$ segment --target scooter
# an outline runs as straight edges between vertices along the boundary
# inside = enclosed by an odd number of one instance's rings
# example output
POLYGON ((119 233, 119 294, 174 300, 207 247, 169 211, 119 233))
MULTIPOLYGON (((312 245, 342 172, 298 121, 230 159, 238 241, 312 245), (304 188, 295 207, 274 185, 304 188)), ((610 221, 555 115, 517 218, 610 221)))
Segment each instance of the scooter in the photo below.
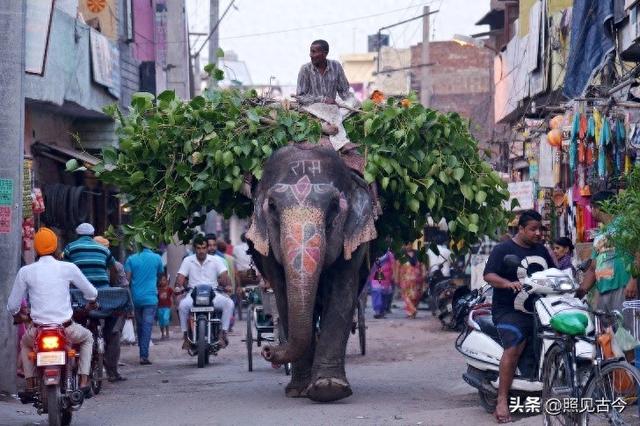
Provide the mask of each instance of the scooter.
MULTIPOLYGON (((543 388, 543 379, 542 374, 545 355, 553 344, 553 340, 543 339, 537 332, 543 326, 548 326, 552 317, 559 312, 582 312, 578 309, 567 308, 568 305, 587 307, 586 303, 574 296, 578 286, 570 271, 563 271, 553 268, 528 275, 529 264, 526 258, 521 261, 517 256, 507 255, 503 261, 507 267, 517 269, 519 280, 523 285, 523 289, 516 297, 514 305, 518 309, 532 314, 534 325, 533 337, 529 340, 519 362, 510 392, 512 396, 539 396, 543 388), (568 302, 568 304, 553 303, 559 300, 568 302)), ((456 348, 464 357, 468 365, 467 372, 462 376, 466 383, 477 389, 482 407, 489 413, 495 412, 499 382, 499 366, 503 351, 497 329, 492 320, 490 304, 483 303, 483 297, 469 297, 470 306, 465 328, 456 340, 456 348)), ((591 362, 595 353, 594 345, 580 340, 576 345, 578 361, 591 362)), ((591 334, 595 328, 590 317, 586 332, 591 334)))

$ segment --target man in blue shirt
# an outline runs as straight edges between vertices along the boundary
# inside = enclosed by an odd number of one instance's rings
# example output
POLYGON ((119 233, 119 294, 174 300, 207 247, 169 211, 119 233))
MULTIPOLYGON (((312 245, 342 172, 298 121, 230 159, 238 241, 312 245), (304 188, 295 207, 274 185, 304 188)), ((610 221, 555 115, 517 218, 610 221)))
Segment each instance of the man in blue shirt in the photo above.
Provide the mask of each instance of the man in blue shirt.
POLYGON ((63 253, 65 260, 74 263, 82 271, 85 276, 96 288, 107 287, 112 283, 116 284, 117 276, 117 272, 115 268, 115 259, 109 249, 98 243, 93 238, 95 231, 94 227, 88 223, 82 223, 76 229, 77 239, 66 246, 63 253))
POLYGON ((150 365, 149 354, 149 345, 157 308, 158 298, 157 285, 164 271, 161 257, 144 246, 141 251, 129 257, 125 263, 125 271, 129 280, 135 311, 138 339, 140 362, 141 365, 150 365))

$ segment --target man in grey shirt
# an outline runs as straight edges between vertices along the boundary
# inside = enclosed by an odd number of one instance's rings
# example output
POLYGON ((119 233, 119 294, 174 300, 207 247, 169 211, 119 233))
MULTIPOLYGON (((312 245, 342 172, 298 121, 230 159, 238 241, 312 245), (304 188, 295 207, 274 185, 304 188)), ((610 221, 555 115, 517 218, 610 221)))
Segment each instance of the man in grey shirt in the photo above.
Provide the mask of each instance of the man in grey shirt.
POLYGON ((350 86, 343 69, 341 65, 338 61, 326 59, 329 52, 329 44, 324 40, 314 40, 310 47, 310 56, 311 62, 303 65, 298 74, 296 97, 299 103, 306 105, 314 103, 320 103, 335 104, 336 94, 339 94, 341 98, 346 101, 354 96, 349 92, 350 86))

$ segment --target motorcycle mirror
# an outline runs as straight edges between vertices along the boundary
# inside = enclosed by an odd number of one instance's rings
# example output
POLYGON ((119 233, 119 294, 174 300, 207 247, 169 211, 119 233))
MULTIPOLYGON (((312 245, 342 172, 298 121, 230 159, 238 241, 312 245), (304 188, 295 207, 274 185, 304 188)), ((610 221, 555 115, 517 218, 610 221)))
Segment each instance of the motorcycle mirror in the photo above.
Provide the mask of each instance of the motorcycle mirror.
POLYGON ((519 257, 515 255, 511 254, 505 256, 503 259, 503 262, 507 267, 512 269, 516 269, 521 265, 521 261, 519 257))

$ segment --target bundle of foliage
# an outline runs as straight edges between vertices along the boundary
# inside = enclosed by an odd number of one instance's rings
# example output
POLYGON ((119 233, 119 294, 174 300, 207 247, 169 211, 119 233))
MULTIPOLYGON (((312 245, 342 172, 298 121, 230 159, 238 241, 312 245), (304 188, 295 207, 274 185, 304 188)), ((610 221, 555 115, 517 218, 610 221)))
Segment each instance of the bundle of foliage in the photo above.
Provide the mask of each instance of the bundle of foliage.
POLYGON ((636 261, 632 273, 636 276, 640 276, 640 220, 637 218, 640 211, 640 166, 635 166, 631 173, 626 178, 625 190, 619 192, 617 196, 612 200, 603 205, 603 210, 615 217, 615 231, 608 235, 614 248, 630 256, 635 257, 636 261))
MULTIPOLYGON (((120 146, 103 148, 101 162, 92 169, 103 182, 119 187, 123 202, 131 206, 131 223, 122 228, 125 239, 154 246, 162 242, 168 242, 176 232, 185 241, 191 236, 192 228, 205 220, 202 212, 212 208, 228 217, 233 213, 243 218, 251 214, 253 203, 239 192, 247 175, 260 179, 264 162, 276 149, 292 142, 317 142, 321 135, 321 125, 318 119, 285 104, 269 105, 253 91, 227 90, 208 90, 189 101, 179 100, 171 90, 155 96, 147 93, 134 94, 127 116, 112 105, 105 111, 116 120, 120 146)), ((502 207, 508 196, 506 185, 480 157, 476 140, 469 134, 468 125, 458 114, 445 114, 422 107, 413 94, 406 99, 368 100, 363 103, 361 112, 353 114, 345 123, 348 134, 366 160, 365 180, 377 183, 383 214, 377 223, 379 234, 392 236, 394 242, 412 241, 419 237, 429 215, 437 222, 446 218, 456 249, 463 250, 484 234, 491 235, 506 223, 510 213, 502 207)), ((72 159, 66 167, 76 171, 79 165, 72 159)), ((220 70, 208 68, 212 75, 221 78, 220 70)))

